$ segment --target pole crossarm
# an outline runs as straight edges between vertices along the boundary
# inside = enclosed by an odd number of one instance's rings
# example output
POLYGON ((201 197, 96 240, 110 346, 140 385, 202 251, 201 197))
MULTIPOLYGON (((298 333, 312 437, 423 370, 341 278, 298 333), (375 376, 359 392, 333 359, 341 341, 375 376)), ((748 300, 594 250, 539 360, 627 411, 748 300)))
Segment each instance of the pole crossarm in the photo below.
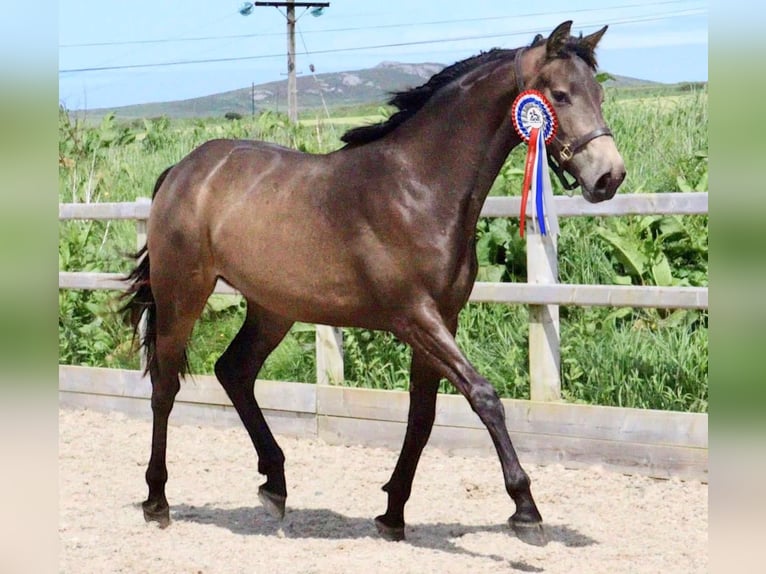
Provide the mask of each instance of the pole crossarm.
POLYGON ((297 7, 329 7, 331 3, 327 2, 291 2, 287 1, 279 2, 259 2, 257 1, 253 3, 257 7, 261 6, 276 7, 286 7, 291 5, 297 7))

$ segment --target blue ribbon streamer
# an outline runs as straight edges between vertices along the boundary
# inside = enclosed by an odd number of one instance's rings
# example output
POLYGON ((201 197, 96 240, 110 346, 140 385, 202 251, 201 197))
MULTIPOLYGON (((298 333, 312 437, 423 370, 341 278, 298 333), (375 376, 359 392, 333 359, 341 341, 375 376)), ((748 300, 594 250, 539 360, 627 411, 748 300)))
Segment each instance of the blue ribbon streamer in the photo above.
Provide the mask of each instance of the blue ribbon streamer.
POLYGON ((536 159, 535 202, 536 200, 536 213, 541 235, 546 235, 547 231, 545 221, 543 190, 543 170, 547 168, 544 161, 545 157, 545 146, 543 134, 541 133, 537 140, 536 159))

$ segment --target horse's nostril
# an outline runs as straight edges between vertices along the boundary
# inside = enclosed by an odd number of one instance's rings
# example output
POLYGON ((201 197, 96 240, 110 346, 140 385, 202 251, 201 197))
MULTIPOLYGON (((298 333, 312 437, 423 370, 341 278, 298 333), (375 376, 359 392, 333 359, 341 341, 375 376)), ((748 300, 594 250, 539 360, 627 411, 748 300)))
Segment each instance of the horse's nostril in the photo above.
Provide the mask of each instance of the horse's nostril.
POLYGON ((595 189, 598 190, 603 190, 607 189, 610 183, 611 175, 609 172, 605 172, 596 182, 595 189))
POLYGON ((609 199, 614 196, 614 195, 624 179, 626 174, 624 169, 613 172, 606 172, 600 176, 596 182, 595 191, 605 199, 609 199))

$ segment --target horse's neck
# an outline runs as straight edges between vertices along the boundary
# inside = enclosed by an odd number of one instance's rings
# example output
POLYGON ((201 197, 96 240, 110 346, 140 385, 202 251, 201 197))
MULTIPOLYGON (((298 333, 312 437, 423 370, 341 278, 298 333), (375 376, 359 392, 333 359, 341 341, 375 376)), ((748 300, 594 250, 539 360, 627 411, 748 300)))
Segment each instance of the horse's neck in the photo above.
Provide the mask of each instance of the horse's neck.
POLYGON ((405 155, 424 159, 411 168, 420 171, 416 175, 422 184, 433 189, 437 203, 454 214, 455 206, 464 206, 465 225, 472 231, 476 224, 482 206, 493 183, 510 151, 521 142, 514 130, 510 116, 511 96, 505 95, 494 100, 474 97, 463 102, 457 101, 453 103, 454 109, 440 110, 439 117, 416 117, 399 128, 407 135, 399 140, 406 149, 405 155))

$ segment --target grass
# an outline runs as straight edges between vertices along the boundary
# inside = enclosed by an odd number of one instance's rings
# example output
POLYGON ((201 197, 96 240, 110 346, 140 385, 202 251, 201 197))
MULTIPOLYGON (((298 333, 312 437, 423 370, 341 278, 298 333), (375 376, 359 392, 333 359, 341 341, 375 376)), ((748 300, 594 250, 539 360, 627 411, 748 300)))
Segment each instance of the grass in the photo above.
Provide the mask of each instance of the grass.
MULTIPOLYGON (((679 314, 656 310, 561 307, 562 391, 568 401, 700 412, 707 411, 707 313, 694 312, 679 314)), ((158 174, 204 141, 218 137, 242 137, 263 139, 317 153, 337 148, 344 126, 377 118, 375 109, 364 109, 349 117, 293 126, 282 116, 272 114, 232 121, 222 119, 169 121, 163 118, 120 124, 106 118, 97 126, 71 125, 63 114, 60 127, 59 200, 63 202, 131 201, 150 194, 158 174)), ((699 152, 707 153, 707 94, 700 91, 671 98, 621 97, 610 90, 603 111, 625 160, 629 175, 620 193, 678 191, 680 181, 698 183, 707 167, 699 152)), ((529 397, 527 308, 519 305, 469 304, 461 315, 457 340, 471 362, 496 386, 501 397, 529 397)), ((59 291, 59 346, 61 363, 113 367, 138 368, 138 358, 130 343, 130 332, 113 314, 118 304, 113 293, 59 291)), ((124 254, 136 249, 133 222, 71 222, 59 224, 59 264, 60 270, 126 272, 131 264, 124 254)), ((389 334, 356 329, 344 329, 345 385, 392 389, 407 389, 410 351, 389 334)), ((570 283, 611 284, 622 270, 609 246, 595 236, 593 228, 615 222, 596 218, 563 219, 559 247, 560 281, 570 283)), ((668 255, 675 278, 696 284, 707 285, 707 216, 680 217, 688 233, 685 239, 673 237, 661 243, 656 231, 648 232, 641 218, 619 218, 625 236, 634 235, 648 250, 659 244, 668 255)), ((245 311, 240 297, 212 298, 193 334, 189 352, 192 372, 212 373, 213 365, 241 325, 245 311)), ((526 281, 524 243, 518 239, 518 222, 511 220, 480 220, 476 239, 486 247, 482 270, 501 270, 503 280, 526 281)), ((259 377, 268 379, 315 382, 313 327, 298 323, 269 358, 259 377)), ((491 192, 495 195, 518 195, 525 150, 518 148, 509 157, 491 192)), ((633 281, 645 283, 651 278, 637 277, 633 281)), ((453 391, 444 383, 442 391, 453 391)))
POLYGON ((369 115, 365 116, 334 117, 330 118, 318 116, 314 118, 299 119, 299 123, 304 126, 311 127, 326 125, 344 126, 351 127, 377 123, 385 119, 384 116, 378 115, 369 115))

